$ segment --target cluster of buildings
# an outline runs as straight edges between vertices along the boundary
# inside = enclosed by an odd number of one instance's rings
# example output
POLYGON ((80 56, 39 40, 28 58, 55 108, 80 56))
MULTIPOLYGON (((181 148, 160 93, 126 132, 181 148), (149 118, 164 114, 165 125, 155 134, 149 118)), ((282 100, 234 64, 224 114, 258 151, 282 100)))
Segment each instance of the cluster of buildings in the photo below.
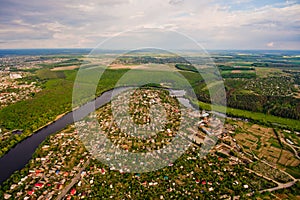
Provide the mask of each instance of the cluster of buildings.
MULTIPOLYGON (((229 153, 232 147, 221 143, 221 147, 213 148, 216 144, 217 140, 226 136, 230 138, 230 134, 226 134, 228 131, 233 133, 234 129, 228 130, 223 125, 223 121, 211 113, 204 111, 200 112, 189 109, 185 110, 179 110, 176 99, 165 94, 164 91, 148 89, 143 89, 134 93, 132 98, 125 95, 120 95, 114 98, 114 102, 99 109, 93 117, 97 118, 98 122, 89 120, 77 123, 83 138, 88 138, 88 142, 89 150, 99 155, 101 154, 106 156, 102 159, 113 160, 118 158, 115 149, 122 149, 126 152, 151 152, 154 150, 166 150, 171 143, 174 145, 172 150, 174 154, 181 153, 179 149, 186 148, 186 146, 174 144, 174 136, 182 137, 188 145, 194 145, 198 147, 205 146, 209 148, 202 148, 205 155, 211 151, 225 151, 227 155, 231 157, 229 153), (163 109, 157 111, 161 112, 166 111, 167 122, 163 121, 163 117, 158 117, 154 119, 150 112, 151 120, 157 120, 153 125, 146 114, 156 103, 163 105, 163 109), (137 122, 132 122, 137 113, 137 122), (107 138, 112 142, 108 144, 104 138, 107 138), (158 126, 165 123, 163 127, 158 126), (91 130, 96 130, 92 134, 91 130), (187 122, 185 118, 188 118, 187 122), (110 153, 111 155, 107 156, 110 153)), ((237 158, 232 157, 233 163, 236 162, 237 158)), ((158 158, 165 158, 158 154, 158 158)), ((128 162, 132 158, 128 157, 128 162)))
MULTIPOLYGON (((228 124, 224 125, 221 119, 206 111, 198 112, 190 110, 180 110, 176 99, 159 90, 146 89, 136 92, 132 98, 129 98, 124 95, 117 96, 115 100, 114 105, 108 104, 102 107, 89 117, 96 118, 98 121, 88 119, 76 123, 76 130, 71 126, 69 130, 65 130, 50 137, 50 141, 44 143, 44 145, 36 152, 36 156, 30 162, 28 173, 24 176, 20 177, 20 181, 11 185, 9 190, 4 195, 5 200, 13 197, 27 199, 51 199, 58 196, 74 178, 80 174, 80 178, 76 181, 67 193, 66 199, 88 197, 92 192, 92 188, 94 185, 94 174, 101 174, 105 180, 103 182, 103 187, 109 187, 111 191, 116 187, 112 184, 108 185, 109 181, 106 176, 107 173, 113 173, 116 177, 115 167, 105 168, 101 166, 88 167, 85 172, 81 170, 85 163, 90 157, 90 155, 83 146, 81 142, 91 147, 86 146, 90 153, 96 152, 101 154, 101 148, 104 144, 103 135, 112 141, 111 147, 105 147, 112 150, 114 147, 120 147, 127 152, 149 152, 162 149, 170 144, 175 135, 179 132, 186 132, 180 135, 188 140, 192 146, 184 155, 184 159, 180 159, 180 164, 179 171, 186 172, 185 178, 197 185, 201 185, 207 189, 207 192, 213 193, 217 185, 220 185, 224 178, 223 177, 229 171, 235 181, 233 185, 240 185, 245 191, 250 187, 246 184, 242 184, 235 180, 236 175, 232 170, 234 165, 247 162, 246 157, 244 160, 242 153, 238 156, 232 155, 231 152, 239 152, 240 148, 236 142, 231 136, 235 129, 232 125, 228 124), (191 160, 196 160, 200 161, 199 154, 199 147, 203 147, 204 143, 213 145, 217 144, 215 138, 219 139, 218 144, 209 150, 210 153, 221 153, 227 156, 229 161, 229 165, 220 167, 220 166, 213 168, 214 165, 219 165, 223 158, 217 156, 217 161, 208 160, 204 157, 203 165, 196 164, 198 172, 194 171, 188 172, 186 164, 191 160), (218 180, 214 181, 203 178, 201 179, 197 178, 197 174, 208 166, 212 167, 213 173, 218 175, 218 180), (161 105, 164 108, 150 111, 159 113, 164 109, 166 118, 160 117, 154 119, 150 112, 149 114, 152 118, 147 117, 147 113, 157 104, 161 105), (143 128, 146 137, 136 135, 143 128), (187 123, 181 122, 186 118, 192 119, 187 123), (151 120, 156 120, 153 126, 151 126, 151 120), (165 125, 158 128, 156 123, 165 125), (136 120, 134 124, 128 120, 132 121, 136 120), (86 138, 90 142, 88 145, 86 138), (130 114, 128 119, 127 112, 130 114), (114 120, 120 120, 118 123, 114 120), (120 128, 123 122, 124 126, 120 128), (194 156, 198 153, 198 157, 194 156), (126 109, 128 105, 129 110, 126 109)), ((166 191, 170 192, 178 190, 184 179, 176 181, 170 179, 169 175, 157 180, 141 181, 141 185, 146 188, 156 187, 160 187, 166 183, 171 184, 171 187, 166 191)), ((190 191, 179 191, 175 194, 182 195, 191 195, 190 191)), ((133 178, 140 179, 141 174, 133 174, 133 178)), ((173 163, 170 161, 168 166, 172 167, 173 163)), ((175 144, 174 153, 178 150, 175 144)), ((125 170, 120 170, 121 174, 125 173, 125 170)), ((112 180, 117 184, 120 180, 112 180)), ((113 159, 111 156, 105 159, 113 159)), ((177 169, 171 173, 177 173, 177 169)), ((144 164, 149 161, 145 160, 144 164)), ((159 159, 159 155, 155 155, 159 159)), ((154 165, 158 163, 153 162, 154 165)))
POLYGON ((118 95, 114 100, 112 104, 101 108, 97 114, 101 130, 107 131, 108 137, 118 145, 122 146, 125 149, 131 150, 133 140, 135 140, 135 145, 138 147, 132 151, 145 150, 147 145, 151 151, 151 145, 154 149, 159 142, 162 146, 170 142, 178 129, 181 114, 175 99, 165 94, 165 91, 148 89, 137 90, 130 99, 127 94, 118 95))
POLYGON ((36 82, 31 82, 29 83, 25 81, 22 81, 22 77, 29 75, 23 72, 6 72, 0 71, 0 109, 10 104, 26 99, 31 98, 33 94, 37 93, 37 92, 41 91, 41 89, 36 82))
POLYGON ((58 63, 67 60, 67 58, 52 57, 30 56, 10 56, 8 57, 0 57, 0 70, 9 71, 11 67, 12 68, 20 70, 30 69, 37 68, 41 68, 40 64, 45 64, 58 63))
MULTIPOLYGON (((87 174, 83 171, 82 173, 80 170, 89 157, 89 156, 85 149, 80 142, 77 136, 74 132, 63 131, 50 137, 50 140, 43 145, 36 153, 36 156, 31 160, 27 169, 22 169, 22 174, 26 174, 17 181, 13 183, 4 195, 4 199, 11 199, 11 197, 21 199, 52 199, 62 192, 64 189, 78 173, 81 173, 81 178, 87 174)), ((68 191, 69 196, 79 195, 75 189, 68 191)))
MULTIPOLYGON (((83 187, 76 187, 78 191, 89 191, 88 196, 93 194, 92 189, 95 187, 101 187, 105 192, 106 198, 119 198, 121 193, 129 198, 135 195, 138 191, 133 192, 128 186, 124 186, 128 183, 133 188, 138 188, 141 193, 145 191, 160 191, 159 199, 165 199, 167 194, 175 195, 172 197, 191 198, 196 192, 209 193, 213 195, 217 195, 218 187, 225 182, 230 178, 233 185, 240 188, 244 191, 250 191, 249 181, 245 182, 242 182, 238 179, 239 175, 232 165, 227 163, 222 157, 208 155, 202 159, 197 156, 199 150, 199 146, 194 146, 187 151, 180 159, 176 160, 176 163, 171 163, 162 170, 151 172, 148 174, 133 173, 126 176, 121 175, 125 172, 118 173, 114 168, 104 167, 103 169, 103 165, 95 165, 87 170, 87 176, 80 182, 85 182, 88 184, 80 185, 83 187), (96 177, 96 185, 88 183, 96 177), (211 178, 211 174, 215 174, 217 178, 213 179, 211 178), (209 173, 205 174, 208 169, 209 173)), ((223 195, 222 197, 226 199, 230 199, 230 195, 223 195)))

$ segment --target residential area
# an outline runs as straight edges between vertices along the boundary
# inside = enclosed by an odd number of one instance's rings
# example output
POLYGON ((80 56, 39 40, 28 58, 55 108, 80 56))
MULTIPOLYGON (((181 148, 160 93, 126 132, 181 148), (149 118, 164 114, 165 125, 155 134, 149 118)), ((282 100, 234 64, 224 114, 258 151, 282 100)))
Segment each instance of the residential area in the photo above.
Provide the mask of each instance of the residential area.
MULTIPOLYGON (((26 167, 12 176, 1 189, 4 200, 16 197, 23 199, 81 199, 95 197, 102 197, 114 199, 133 199, 146 197, 158 197, 164 199, 184 197, 189 198, 217 198, 226 199, 253 196, 259 197, 268 191, 276 191, 294 185, 298 180, 297 174, 291 173, 292 167, 300 164, 294 163, 299 161, 283 140, 292 142, 294 147, 297 148, 295 139, 281 139, 283 147, 281 154, 289 154, 290 161, 282 162, 279 158, 275 161, 270 149, 277 139, 274 130, 261 125, 253 124, 237 118, 228 118, 223 126, 219 117, 208 111, 188 112, 189 118, 193 118, 193 126, 185 127, 179 130, 187 134, 180 134, 188 143, 186 151, 177 159, 169 162, 162 168, 145 173, 127 173, 126 168, 106 164, 96 156, 103 148, 103 135, 111 141, 109 148, 120 148, 127 152, 134 153, 159 150, 163 150, 172 143, 179 127, 179 119, 184 116, 184 110, 179 109, 179 103, 165 91, 153 89, 136 90, 136 98, 128 99, 129 107, 132 118, 139 125, 149 125, 152 118, 147 111, 156 102, 161 102, 166 109, 166 118, 165 125, 156 136, 152 133, 156 129, 146 128, 148 138, 144 137, 135 138, 130 134, 136 127, 128 127, 124 130, 118 126, 117 117, 113 116, 113 109, 118 110, 117 114, 121 114, 123 109, 114 106, 127 104, 117 104, 125 101, 124 96, 116 97, 117 103, 105 105, 85 119, 52 136, 40 145, 33 158, 26 167), (259 141, 255 141, 251 134, 259 135, 260 131, 270 134, 259 137, 259 141), (100 132, 88 132, 87 130, 103 130, 100 132), (213 144, 209 150, 205 149, 209 143, 213 144), (167 126, 170 121, 177 126, 167 126), (84 140, 87 136, 91 137, 89 141, 84 140), (213 136, 217 137, 217 141, 213 140, 213 136), (254 141, 249 144, 245 141, 254 141), (88 146, 88 141, 93 148, 88 146), (128 188, 136 188, 129 191, 128 188), (96 117, 96 121, 91 120, 96 117)), ((180 153, 179 149, 174 149, 174 153, 180 153)), ((110 154, 117 153, 111 149, 110 154)), ((281 134, 287 130, 279 130, 281 134)), ((153 162, 150 158, 147 162, 153 162)))

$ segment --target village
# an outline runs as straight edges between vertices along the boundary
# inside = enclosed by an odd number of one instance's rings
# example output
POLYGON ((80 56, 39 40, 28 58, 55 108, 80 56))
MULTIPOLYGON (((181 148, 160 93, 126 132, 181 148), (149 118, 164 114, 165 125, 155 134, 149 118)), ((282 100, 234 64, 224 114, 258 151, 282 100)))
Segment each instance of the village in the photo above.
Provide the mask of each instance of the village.
POLYGON ((63 58, 58 58, 35 56, 13 56, 11 57, 1 57, 0 60, 0 109, 14 103, 31 98, 37 93, 41 91, 41 84, 38 82, 41 80, 36 80, 33 76, 32 70, 36 70, 42 68, 43 65, 47 64, 51 64, 61 62, 67 60, 63 58))
MULTIPOLYGON (((207 198, 219 198, 224 199, 237 198, 241 195, 253 195, 265 190, 279 189, 287 184, 294 184, 296 179, 282 170, 251 154, 245 147, 247 143, 239 141, 244 137, 239 137, 240 126, 244 127, 248 123, 232 117, 223 125, 222 120, 211 112, 205 111, 198 112, 181 109, 179 102, 166 91, 146 88, 138 90, 131 94, 131 98, 125 95, 116 96, 114 101, 102 107, 83 120, 52 136, 41 145, 28 165, 9 179, 4 195, 5 200, 14 197, 22 199, 83 199, 100 195, 107 198, 140 198, 144 196, 153 197, 159 195, 159 199, 177 198, 181 197, 190 198, 198 198, 200 195, 207 198), (126 168, 118 168, 116 162, 112 165, 108 165, 102 162, 95 155, 106 153, 103 149, 103 137, 108 138, 111 142, 105 149, 111 149, 104 158, 117 158, 116 152, 112 149, 120 148, 127 152, 140 153, 162 150, 172 143, 177 134, 188 142, 187 150, 178 159, 168 163, 164 168, 145 173, 126 173, 126 168), (162 112, 161 108, 155 107, 157 102, 165 109, 165 117, 152 118, 151 114, 162 112), (193 119, 185 123, 179 121, 186 117, 193 119), (129 110, 127 114, 125 111, 127 102, 129 110), (155 120, 156 126, 151 124, 151 120, 155 120), (129 187, 138 189, 128 191, 129 187), (84 138, 89 138, 88 143, 84 138), (137 133, 141 131, 141 136, 137 133), (207 145, 212 148, 207 149, 207 145)), ((174 148, 172 153, 180 153, 179 148, 174 148)), ((148 166, 154 166, 159 164, 154 162, 148 166)), ((264 128, 256 125, 258 131, 264 128)), ((145 160, 144 165, 152 160, 145 160)), ((129 158, 128 163, 133 162, 129 158)))
POLYGON ((23 72, 16 72, 0 71, 0 108, 2 108, 14 103, 18 101, 20 101, 31 98, 32 96, 41 91, 41 88, 36 81, 23 81, 22 78, 27 76, 30 74, 23 72))
MULTIPOLYGON (((34 198, 41 199, 51 199, 59 195, 64 187, 65 188, 79 172, 82 177, 84 174, 81 169, 89 158, 88 152, 86 152, 84 147, 81 144, 73 128, 69 126, 69 128, 52 136, 44 142, 35 154, 34 157, 25 168, 19 172, 21 173, 12 178, 14 183, 9 188, 10 193, 3 195, 5 199, 15 198, 24 199, 30 199, 34 198)), ((76 191, 70 191, 71 195, 76 191)))

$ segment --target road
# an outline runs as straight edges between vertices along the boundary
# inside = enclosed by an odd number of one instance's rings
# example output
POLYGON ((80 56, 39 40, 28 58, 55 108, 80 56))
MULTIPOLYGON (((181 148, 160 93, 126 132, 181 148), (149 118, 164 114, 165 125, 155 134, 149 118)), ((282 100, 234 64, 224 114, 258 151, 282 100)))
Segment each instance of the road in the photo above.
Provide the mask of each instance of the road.
MULTIPOLYGON (((267 162, 266 161, 259 158, 252 152, 252 156, 256 159, 265 164, 280 171, 281 173, 285 174, 291 178, 293 180, 287 183, 280 183, 274 180, 259 173, 247 168, 244 168, 250 172, 255 173, 256 175, 266 179, 267 180, 271 181, 277 184, 277 186, 272 188, 262 190, 258 191, 261 193, 266 192, 271 192, 282 189, 287 188, 293 186, 296 182, 300 181, 300 180, 295 178, 291 175, 283 170, 279 169, 276 167, 267 162)), ((234 199, 238 199, 241 197, 239 196, 234 196, 234 199)), ((252 196, 252 193, 248 193, 247 196, 252 196)), ((284 143, 290 146, 290 145, 285 142, 287 141, 282 140, 284 143)), ((296 153, 295 149, 294 150, 296 153)), ((297 155, 296 157, 298 158, 297 155)))
POLYGON ((294 152, 295 157, 300 160, 300 156, 299 158, 298 153, 297 150, 292 146, 294 145, 292 145, 287 142, 286 142, 284 138, 281 138, 281 142, 282 142, 286 145, 290 147, 294 152))
POLYGON ((284 184, 280 184, 276 187, 263 190, 260 191, 260 193, 267 192, 267 191, 271 192, 277 190, 287 188, 293 186, 297 181, 298 180, 294 180, 292 181, 284 184))
POLYGON ((71 181, 62 191, 57 197, 56 200, 60 200, 65 197, 65 196, 72 187, 77 183, 80 178, 81 180, 81 174, 84 169, 89 165, 90 161, 90 159, 88 159, 84 164, 82 168, 81 167, 78 173, 71 181))

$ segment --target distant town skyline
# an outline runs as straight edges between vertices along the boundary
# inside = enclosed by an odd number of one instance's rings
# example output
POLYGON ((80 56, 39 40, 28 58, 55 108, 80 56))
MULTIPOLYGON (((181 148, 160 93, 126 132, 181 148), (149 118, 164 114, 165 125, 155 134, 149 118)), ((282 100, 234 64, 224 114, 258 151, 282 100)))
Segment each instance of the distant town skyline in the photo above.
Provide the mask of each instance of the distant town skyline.
POLYGON ((0 49, 13 48, 92 48, 111 37, 125 32, 130 34, 124 35, 116 44, 111 43, 106 49, 127 49, 134 42, 134 47, 139 46, 139 41, 146 40, 155 40, 157 46, 171 48, 194 49, 171 34, 135 34, 135 30, 146 30, 157 29, 163 31, 172 31, 181 33, 188 36, 207 49, 242 49, 289 50, 299 50, 300 44, 300 1, 268 0, 264 1, 252 0, 231 0, 227 1, 215 0, 206 1, 192 0, 167 0, 163 1, 155 0, 148 1, 142 0, 75 0, 49 1, 29 0, 25 1, 17 0, 2 0, 0 4, 0 49))

